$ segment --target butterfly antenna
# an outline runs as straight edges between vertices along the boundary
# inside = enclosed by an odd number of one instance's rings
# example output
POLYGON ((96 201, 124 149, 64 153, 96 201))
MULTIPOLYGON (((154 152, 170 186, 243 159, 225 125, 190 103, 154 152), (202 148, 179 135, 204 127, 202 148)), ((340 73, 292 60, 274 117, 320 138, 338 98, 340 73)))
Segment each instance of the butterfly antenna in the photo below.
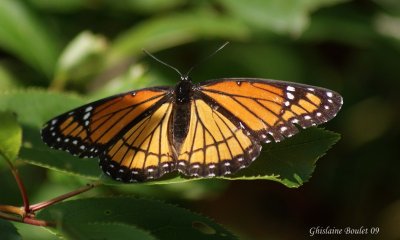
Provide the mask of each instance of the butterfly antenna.
POLYGON ((206 57, 196 64, 190 68, 184 76, 186 78, 187 78, 191 71, 206 61, 212 57, 221 50, 228 44, 229 44, 229 41, 227 41, 216 50, 211 54, 206 57))
POLYGON ((183 77, 182 73, 176 68, 164 62, 157 58, 149 52, 144 49, 142 49, 143 52, 158 62, 174 70, 182 77, 183 77))

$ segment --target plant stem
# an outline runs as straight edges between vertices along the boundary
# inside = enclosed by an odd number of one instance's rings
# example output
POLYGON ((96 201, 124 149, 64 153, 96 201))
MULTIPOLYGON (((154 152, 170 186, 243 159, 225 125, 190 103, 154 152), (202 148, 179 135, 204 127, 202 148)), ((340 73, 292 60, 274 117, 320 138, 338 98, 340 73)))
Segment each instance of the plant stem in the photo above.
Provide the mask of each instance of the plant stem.
POLYGON ((55 224, 50 222, 45 221, 36 219, 34 213, 37 211, 56 203, 77 195, 82 193, 88 191, 98 185, 100 183, 87 184, 86 186, 44 202, 39 203, 31 206, 29 202, 28 196, 24 185, 22 179, 21 179, 17 169, 9 159, 0 152, 0 155, 5 159, 8 164, 17 183, 23 200, 23 207, 19 207, 7 205, 0 205, 0 218, 6 219, 12 221, 24 223, 37 226, 55 226, 55 224), (19 217, 15 216, 19 214, 19 217))
POLYGON ((26 213, 22 208, 14 206, 6 205, 0 205, 0 212, 12 213, 20 216, 23 217, 27 214, 26 213))
POLYGON ((22 197, 24 209, 26 213, 28 213, 30 208, 30 206, 28 196, 25 187, 21 178, 20 178, 18 170, 8 158, 3 154, 1 154, 2 156, 6 161, 11 169, 11 171, 16 181, 22 197))
POLYGON ((53 223, 41 220, 39 220, 32 218, 24 217, 26 218, 21 218, 4 213, 0 212, 0 218, 16 222, 24 223, 37 226, 54 226, 54 224, 53 223))
POLYGON ((31 205, 29 210, 30 212, 34 212, 39 210, 56 203, 64 200, 82 193, 87 191, 93 188, 99 184, 94 183, 96 184, 87 184, 87 186, 81 188, 63 195, 57 197, 50 200, 39 203, 32 205, 31 205))

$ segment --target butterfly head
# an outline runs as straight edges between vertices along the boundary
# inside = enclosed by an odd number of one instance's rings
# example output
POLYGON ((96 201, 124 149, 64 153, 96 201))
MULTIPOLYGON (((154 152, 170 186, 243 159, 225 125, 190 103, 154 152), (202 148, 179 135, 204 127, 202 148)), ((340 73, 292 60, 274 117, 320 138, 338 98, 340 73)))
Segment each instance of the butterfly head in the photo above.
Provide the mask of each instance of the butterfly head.
POLYGON ((181 75, 180 80, 182 81, 186 81, 191 82, 191 78, 189 76, 185 75, 181 75))

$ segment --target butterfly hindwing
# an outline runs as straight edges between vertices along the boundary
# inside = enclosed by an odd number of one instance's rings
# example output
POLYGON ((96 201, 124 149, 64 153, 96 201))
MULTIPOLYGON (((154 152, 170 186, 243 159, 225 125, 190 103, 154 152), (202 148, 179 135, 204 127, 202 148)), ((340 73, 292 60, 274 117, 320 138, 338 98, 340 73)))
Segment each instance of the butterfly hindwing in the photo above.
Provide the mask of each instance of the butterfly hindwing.
POLYGON ((297 126, 304 128, 324 123, 334 117, 339 110, 342 104, 342 99, 340 95, 330 90, 326 89, 302 84, 272 80, 256 79, 239 79, 223 79, 206 82, 198 85, 198 90, 203 94, 204 98, 209 98, 219 106, 231 113, 233 117, 237 119, 244 128, 250 131, 259 140, 264 142, 277 141, 281 141, 286 137, 290 137, 298 132, 297 126))
POLYGON ((170 92, 168 88, 149 88, 133 92, 124 93, 84 105, 71 111, 61 115, 47 122, 43 128, 41 133, 43 141, 48 145, 53 148, 64 150, 80 157, 96 157, 111 143, 126 125, 136 119, 142 118, 151 112, 154 104, 164 100, 170 92))
POLYGON ((132 182, 158 178, 174 169, 174 159, 168 137, 169 124, 173 105, 171 101, 167 101, 156 108, 153 112, 139 121, 132 124, 125 128, 123 134, 100 155, 100 165, 104 172, 115 179, 126 182, 132 182))
POLYGON ((248 165, 259 155, 261 148, 257 140, 254 139, 242 129, 239 127, 227 116, 213 107, 212 103, 204 99, 198 98, 195 96, 190 105, 190 121, 187 135, 180 149, 177 168, 186 175, 197 177, 209 177, 220 176, 234 173, 238 170, 248 165))

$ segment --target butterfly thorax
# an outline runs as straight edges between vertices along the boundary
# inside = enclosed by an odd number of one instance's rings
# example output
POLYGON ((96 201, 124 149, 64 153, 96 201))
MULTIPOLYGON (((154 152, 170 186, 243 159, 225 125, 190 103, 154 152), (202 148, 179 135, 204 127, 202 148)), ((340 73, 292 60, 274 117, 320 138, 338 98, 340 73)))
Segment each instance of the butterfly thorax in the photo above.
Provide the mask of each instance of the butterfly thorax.
POLYGON ((172 138, 171 140, 173 145, 176 152, 179 152, 182 144, 187 135, 189 126, 190 116, 190 102, 192 101, 193 93, 193 85, 189 78, 185 77, 187 78, 182 78, 180 82, 176 85, 175 90, 175 97, 173 115, 171 123, 172 138))
POLYGON ((193 85, 189 78, 187 77, 182 77, 181 81, 176 85, 175 90, 175 100, 176 104, 187 104, 189 103, 192 96, 193 90, 192 92, 193 85))

